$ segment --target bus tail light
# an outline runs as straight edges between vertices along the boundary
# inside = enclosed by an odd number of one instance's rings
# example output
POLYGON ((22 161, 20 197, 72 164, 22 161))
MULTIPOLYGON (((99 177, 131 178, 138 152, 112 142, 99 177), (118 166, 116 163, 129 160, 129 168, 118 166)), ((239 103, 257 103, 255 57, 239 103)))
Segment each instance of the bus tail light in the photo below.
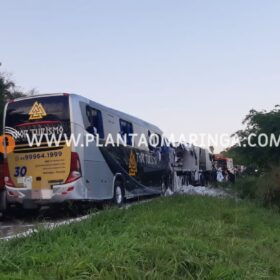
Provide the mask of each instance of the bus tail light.
POLYGON ((4 162, 4 177, 5 185, 9 186, 10 187, 14 187, 14 184, 10 176, 9 168, 7 159, 5 159, 4 162))
POLYGON ((71 160, 70 173, 65 183, 69 183, 73 182, 77 180, 82 176, 81 167, 80 161, 78 153, 72 152, 71 155, 71 160))

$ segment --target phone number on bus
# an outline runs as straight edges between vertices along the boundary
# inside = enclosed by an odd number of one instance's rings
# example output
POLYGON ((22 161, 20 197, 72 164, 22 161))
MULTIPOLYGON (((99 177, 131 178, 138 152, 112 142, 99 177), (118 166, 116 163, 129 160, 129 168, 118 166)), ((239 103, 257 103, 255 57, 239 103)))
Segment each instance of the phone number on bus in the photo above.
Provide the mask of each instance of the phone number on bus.
POLYGON ((56 152, 53 152, 39 153, 30 154, 18 157, 15 158, 16 162, 18 160, 29 160, 42 159, 47 158, 60 157, 64 154, 60 151, 56 152))

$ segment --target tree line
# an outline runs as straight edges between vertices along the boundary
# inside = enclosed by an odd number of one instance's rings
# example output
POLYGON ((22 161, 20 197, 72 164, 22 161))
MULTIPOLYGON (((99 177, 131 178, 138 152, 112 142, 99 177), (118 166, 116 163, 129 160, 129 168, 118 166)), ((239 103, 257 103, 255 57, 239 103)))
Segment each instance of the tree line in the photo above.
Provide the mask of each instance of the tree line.
POLYGON ((239 138, 241 145, 237 145, 230 148, 225 151, 226 155, 234 158, 238 163, 246 165, 253 165, 257 168, 261 169, 265 171, 274 166, 279 166, 280 160, 280 106, 276 105, 273 109, 268 111, 264 110, 258 111, 252 109, 243 121, 244 129, 237 131, 234 135, 239 138))

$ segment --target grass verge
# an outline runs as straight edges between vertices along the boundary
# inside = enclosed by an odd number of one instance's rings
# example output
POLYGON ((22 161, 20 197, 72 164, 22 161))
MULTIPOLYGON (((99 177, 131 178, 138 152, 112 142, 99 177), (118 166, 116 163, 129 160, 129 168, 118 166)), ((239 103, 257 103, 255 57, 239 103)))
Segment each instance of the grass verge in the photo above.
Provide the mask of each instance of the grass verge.
POLYGON ((176 196, 167 198, 160 198, 144 204, 134 206, 126 210, 111 209, 80 223, 62 227, 51 231, 42 231, 30 238, 13 240, 8 242, 0 242, 1 257, 0 264, 0 279, 179 279, 279 279, 280 275, 280 218, 278 214, 266 209, 258 207, 249 202, 236 202, 230 199, 221 199, 206 197, 182 196, 176 196))

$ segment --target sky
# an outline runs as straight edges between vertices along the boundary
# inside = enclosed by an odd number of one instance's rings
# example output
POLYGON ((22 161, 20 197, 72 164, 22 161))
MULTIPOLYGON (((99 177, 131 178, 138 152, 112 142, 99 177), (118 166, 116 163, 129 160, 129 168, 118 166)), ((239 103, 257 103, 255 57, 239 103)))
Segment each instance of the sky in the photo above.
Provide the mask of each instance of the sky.
POLYGON ((276 104, 280 104, 280 0, 236 0, 232 1, 216 0, 155 1, 151 0, 131 1, 97 1, 91 0, 61 1, 28 1, 0 0, 1 13, 0 20, 0 53, 1 71, 12 73, 12 78, 21 89, 27 91, 34 88, 41 93, 67 92, 80 94, 102 104, 136 116, 157 125, 167 134, 173 133, 177 135, 195 133, 232 133, 241 128, 241 122, 250 109, 272 109, 276 104))

